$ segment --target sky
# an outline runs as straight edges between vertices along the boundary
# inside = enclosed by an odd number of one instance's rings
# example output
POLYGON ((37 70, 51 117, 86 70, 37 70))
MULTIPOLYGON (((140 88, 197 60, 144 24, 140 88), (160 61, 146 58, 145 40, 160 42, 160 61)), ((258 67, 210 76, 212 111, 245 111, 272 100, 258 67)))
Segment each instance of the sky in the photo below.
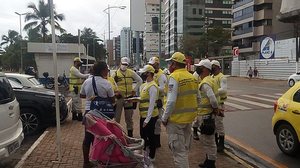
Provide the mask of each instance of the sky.
MULTIPOLYGON (((108 39, 108 15, 102 11, 109 6, 126 6, 125 9, 110 8, 111 20, 111 38, 116 36, 120 34, 122 27, 129 27, 130 23, 130 0, 52 0, 55 5, 57 13, 61 13, 65 15, 65 20, 60 22, 61 26, 69 33, 72 33, 73 35, 77 35, 78 29, 82 29, 85 27, 93 29, 98 37, 104 39, 108 39)), ((32 2, 37 5, 39 0, 0 0, 0 36, 7 35, 9 29, 19 32, 20 30, 19 16, 14 12, 22 13, 33 12, 27 8, 28 4, 32 2)), ((22 16, 22 27, 25 25, 24 16, 22 16)), ((23 30, 22 35, 23 37, 27 36, 27 33, 23 30)), ((60 34, 57 30, 55 34, 60 34)), ((43 0, 46 2, 48 0, 43 0)))

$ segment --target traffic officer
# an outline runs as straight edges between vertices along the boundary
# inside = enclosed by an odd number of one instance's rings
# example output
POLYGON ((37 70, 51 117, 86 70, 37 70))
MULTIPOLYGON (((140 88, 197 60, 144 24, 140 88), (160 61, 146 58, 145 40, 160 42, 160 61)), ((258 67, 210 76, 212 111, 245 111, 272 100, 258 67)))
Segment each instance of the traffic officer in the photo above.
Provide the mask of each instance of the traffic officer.
POLYGON ((153 66, 153 67, 155 70, 154 76, 154 80, 158 86, 159 88, 159 98, 157 102, 157 104, 159 112, 159 117, 156 124, 155 125, 155 132, 156 147, 161 147, 160 139, 161 127, 161 117, 163 113, 163 108, 164 92, 165 86, 167 82, 167 78, 163 71, 160 69, 159 58, 157 57, 151 57, 149 60, 148 64, 153 66))
POLYGON ((79 68, 82 64, 82 62, 79 57, 75 57, 74 60, 74 65, 70 68, 69 75, 69 87, 70 95, 72 98, 72 120, 75 120, 82 121, 82 105, 79 93, 84 79, 88 78, 89 74, 82 74, 79 70, 79 68))
POLYGON ((213 60, 211 61, 212 65, 212 76, 215 80, 218 88, 219 102, 219 109, 221 110, 219 114, 221 114, 216 116, 216 130, 215 139, 217 146, 217 151, 219 152, 223 152, 224 150, 224 140, 225 134, 223 120, 225 107, 224 102, 227 98, 227 78, 223 75, 221 71, 221 67, 219 61, 215 60, 213 60))
POLYGON ((144 67, 140 72, 142 79, 142 80, 146 82, 140 86, 140 102, 139 106, 140 116, 140 133, 141 137, 146 141, 145 150, 148 145, 149 147, 149 154, 150 160, 154 161, 155 159, 156 145, 156 141, 154 133, 155 129, 155 126, 157 122, 159 113, 157 106, 157 101, 159 97, 159 89, 155 81, 154 82, 154 77, 155 69, 150 65, 145 65, 144 67))
POLYGON ((214 168, 215 166, 216 154, 217 151, 215 142, 214 138, 215 128, 215 114, 219 113, 218 106, 218 101, 215 95, 216 90, 216 86, 215 82, 211 76, 210 77, 211 69, 211 62, 207 59, 199 61, 199 64, 195 64, 196 68, 196 72, 200 75, 201 81, 199 85, 200 95, 199 114, 202 115, 202 121, 200 128, 201 130, 203 146, 206 153, 206 158, 204 162, 205 163, 199 164, 199 167, 210 168, 214 168))
POLYGON ((191 124, 196 116, 197 114, 197 83, 193 75, 186 70, 186 60, 184 54, 179 52, 175 52, 170 59, 165 60, 169 62, 169 67, 170 73, 168 84, 168 92, 167 97, 166 108, 164 113, 162 117, 162 123, 166 126, 167 130, 168 138, 168 144, 173 156, 174 162, 176 168, 189 168, 188 153, 190 148, 191 142, 191 124))
MULTIPOLYGON (((197 116, 194 120, 192 124, 193 130, 193 139, 195 140, 199 140, 198 129, 198 128, 200 125, 200 118, 197 116)), ((198 73, 195 71, 193 74, 193 75, 197 81, 198 85, 200 84, 201 80, 201 79, 198 73)))
POLYGON ((125 57, 122 57, 121 60, 120 66, 116 72, 112 74, 112 76, 117 84, 119 91, 120 95, 116 95, 117 100, 116 105, 115 121, 120 122, 121 116, 123 110, 124 108, 126 127, 127 125, 128 136, 132 137, 133 135, 133 122, 132 118, 133 114, 133 110, 135 109, 134 104, 131 102, 125 101, 124 99, 136 96, 136 91, 137 93, 138 89, 142 83, 142 80, 140 76, 134 71, 128 68, 129 64, 129 58, 125 57), (136 84, 134 88, 133 87, 133 81, 136 81, 136 84))

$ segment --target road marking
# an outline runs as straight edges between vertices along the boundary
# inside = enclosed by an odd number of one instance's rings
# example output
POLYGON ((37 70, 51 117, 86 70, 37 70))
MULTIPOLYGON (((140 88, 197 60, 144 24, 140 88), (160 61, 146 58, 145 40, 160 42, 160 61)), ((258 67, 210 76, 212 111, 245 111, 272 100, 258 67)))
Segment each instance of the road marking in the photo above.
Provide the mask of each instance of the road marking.
POLYGON ((43 139, 49 131, 44 131, 44 132, 34 143, 27 151, 22 157, 20 161, 19 161, 15 167, 16 168, 21 168, 23 165, 25 161, 29 156, 32 152, 39 144, 43 139))
POLYGON ((232 100, 241 102, 250 104, 258 106, 265 108, 273 108, 273 106, 269 105, 256 102, 252 101, 250 101, 238 98, 230 97, 227 98, 230 100, 232 100))
POLYGON ((225 105, 229 105, 228 106, 236 108, 240 110, 248 110, 252 109, 241 105, 240 105, 228 102, 225 102, 225 105))
POLYGON ((254 96, 248 95, 240 95, 244 97, 252 98, 256 99, 270 102, 274 103, 276 101, 274 100, 268 99, 254 96))
POLYGON ((275 98, 273 99, 278 99, 280 97, 278 96, 265 94, 258 94, 258 95, 266 97, 275 98))
POLYGON ((228 134, 227 136, 226 134, 225 139, 230 142, 247 151, 253 155, 258 157, 269 163, 275 167, 286 168, 287 168, 289 167, 279 162, 272 159, 266 155, 253 148, 248 145, 244 144, 236 139, 232 137, 231 138, 228 134))
POLYGON ((267 87, 261 87, 255 86, 252 88, 257 88, 269 90, 273 90, 282 91, 282 89, 278 89, 267 87))
POLYGON ((275 95, 282 96, 284 94, 280 93, 275 93, 275 95))

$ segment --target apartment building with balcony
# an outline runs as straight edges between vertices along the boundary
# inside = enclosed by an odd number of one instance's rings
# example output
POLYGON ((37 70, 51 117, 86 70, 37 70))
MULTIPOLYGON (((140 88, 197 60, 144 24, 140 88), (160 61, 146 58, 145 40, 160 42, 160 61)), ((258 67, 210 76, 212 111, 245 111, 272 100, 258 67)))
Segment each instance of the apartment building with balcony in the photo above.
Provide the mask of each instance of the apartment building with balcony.
MULTIPOLYGON (((159 22, 160 4, 159 0, 145 0, 145 28, 143 36, 144 52, 144 59, 143 57, 144 62, 147 62, 151 57, 160 55, 159 54, 159 22)), ((162 2, 161 9, 161 45, 162 55, 164 55, 165 43, 165 37, 164 30, 165 32, 164 26, 165 28, 164 21, 164 11, 165 11, 163 3, 162 2)))
POLYGON ((118 36, 113 38, 113 59, 114 65, 112 66, 118 66, 120 62, 121 57, 121 53, 120 50, 121 52, 120 43, 120 35, 118 36))
POLYGON ((284 25, 277 20, 276 16, 279 11, 281 0, 275 0, 277 1, 269 0, 236 0, 234 3, 232 12, 233 12, 232 30, 233 29, 232 35, 233 47, 239 47, 240 51, 240 59, 255 59, 259 58, 260 48, 260 42, 264 36, 271 36, 277 40, 284 39, 292 37, 292 33, 290 25, 284 25))
POLYGON ((129 27, 125 27, 123 28, 122 28, 120 36, 120 56, 122 57, 126 57, 130 58, 131 48, 131 36, 132 34, 129 27))
POLYGON ((165 26, 165 53, 167 57, 168 57, 178 50, 180 44, 180 40, 183 35, 187 35, 195 37, 200 36, 204 32, 203 28, 205 23, 203 19, 204 15, 204 0, 166 0, 164 1, 165 9, 165 20, 164 18, 165 26))

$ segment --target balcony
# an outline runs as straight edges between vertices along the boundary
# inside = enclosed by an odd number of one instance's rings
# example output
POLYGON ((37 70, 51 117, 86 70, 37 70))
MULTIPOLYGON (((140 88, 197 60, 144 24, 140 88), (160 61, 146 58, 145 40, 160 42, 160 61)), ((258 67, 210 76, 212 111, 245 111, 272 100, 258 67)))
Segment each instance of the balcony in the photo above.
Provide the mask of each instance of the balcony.
POLYGON ((272 27, 270 26, 261 26, 257 27, 254 27, 254 34, 253 32, 254 36, 255 36, 270 35, 272 30, 272 27))
POLYGON ((239 17, 233 18, 233 22, 237 22, 245 19, 253 17, 254 13, 249 13, 244 15, 243 15, 239 17))
POLYGON ((252 52, 256 52, 260 51, 260 42, 253 42, 249 45, 245 46, 246 45, 239 46, 240 50, 239 49, 240 53, 252 52))
POLYGON ((273 3, 273 0, 254 0, 254 4, 257 5, 265 3, 273 3))
POLYGON ((239 7, 248 3, 253 2, 253 0, 243 0, 241 1, 240 1, 233 5, 233 9, 235 9, 239 7))
POLYGON ((254 14, 254 20, 259 20, 268 19, 272 19, 273 15, 272 17, 272 10, 268 9, 262 9, 264 10, 256 11, 254 14))

